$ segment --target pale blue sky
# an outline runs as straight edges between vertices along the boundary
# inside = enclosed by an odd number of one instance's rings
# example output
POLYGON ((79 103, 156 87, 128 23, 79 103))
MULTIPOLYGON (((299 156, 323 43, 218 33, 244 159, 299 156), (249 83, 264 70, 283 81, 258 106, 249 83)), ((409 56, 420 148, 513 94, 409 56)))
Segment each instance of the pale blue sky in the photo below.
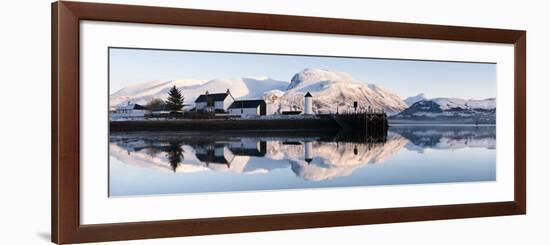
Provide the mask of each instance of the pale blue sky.
POLYGON ((174 80, 187 78, 209 80, 219 78, 252 77, 266 76, 276 80, 289 81, 293 75, 306 68, 319 68, 346 72, 356 79, 367 83, 381 86, 395 93, 404 99, 424 92, 429 98, 444 97, 453 97, 469 99, 483 99, 496 97, 496 64, 480 63, 407 60, 361 58, 349 58, 306 56, 203 52, 110 48, 110 94, 130 84, 156 80, 174 80))

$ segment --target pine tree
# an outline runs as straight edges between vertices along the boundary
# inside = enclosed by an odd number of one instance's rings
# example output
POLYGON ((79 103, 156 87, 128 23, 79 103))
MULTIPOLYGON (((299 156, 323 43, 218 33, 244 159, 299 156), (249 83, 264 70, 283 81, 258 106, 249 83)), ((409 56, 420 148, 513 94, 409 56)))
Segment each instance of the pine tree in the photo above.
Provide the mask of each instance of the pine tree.
POLYGON ((168 93, 168 98, 166 102, 167 107, 172 111, 180 111, 183 106, 184 97, 183 96, 179 90, 177 89, 175 85, 170 89, 170 91, 168 93))

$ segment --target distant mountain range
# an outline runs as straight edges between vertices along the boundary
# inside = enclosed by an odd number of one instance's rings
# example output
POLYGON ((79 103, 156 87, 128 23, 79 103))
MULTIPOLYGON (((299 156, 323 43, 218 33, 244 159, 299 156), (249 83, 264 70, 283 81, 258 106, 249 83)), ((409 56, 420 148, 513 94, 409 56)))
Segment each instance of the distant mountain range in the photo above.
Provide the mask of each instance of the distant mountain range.
POLYGON ((390 122, 396 123, 401 122, 405 123, 410 122, 437 122, 460 123, 473 123, 494 124, 496 121, 496 100, 493 98, 481 100, 469 100, 454 98, 435 98, 437 99, 424 100, 420 100, 398 114, 390 117, 390 122))
POLYGON ((281 113, 285 111, 303 111, 304 95, 309 91, 313 96, 313 112, 318 113, 331 113, 353 111, 353 103, 358 101, 358 110, 364 110, 369 108, 382 109, 390 115, 390 122, 443 122, 466 123, 495 123, 496 103, 494 98, 479 100, 469 100, 454 98, 444 98, 428 99, 423 93, 403 100, 396 94, 376 85, 357 80, 350 75, 344 72, 313 68, 308 68, 297 73, 288 81, 275 80, 265 77, 251 77, 205 80, 190 79, 163 81, 153 81, 135 84, 123 88, 110 95, 110 107, 114 108, 127 101, 144 105, 153 98, 167 99, 168 90, 175 85, 183 94, 188 108, 192 108, 197 97, 207 91, 211 93, 220 93, 225 92, 229 89, 235 99, 264 99, 268 107, 268 114, 281 113))

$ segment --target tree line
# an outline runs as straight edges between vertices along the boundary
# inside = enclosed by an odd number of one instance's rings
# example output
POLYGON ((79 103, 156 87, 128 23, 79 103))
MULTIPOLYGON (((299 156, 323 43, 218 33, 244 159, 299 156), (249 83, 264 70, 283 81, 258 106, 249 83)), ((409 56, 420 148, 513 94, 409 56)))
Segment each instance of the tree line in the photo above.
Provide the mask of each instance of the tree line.
POLYGON ((168 91, 168 96, 166 100, 164 100, 157 98, 151 99, 146 105, 147 108, 151 110, 167 110, 172 112, 176 112, 181 111, 184 105, 184 97, 179 89, 177 89, 175 85, 168 91))

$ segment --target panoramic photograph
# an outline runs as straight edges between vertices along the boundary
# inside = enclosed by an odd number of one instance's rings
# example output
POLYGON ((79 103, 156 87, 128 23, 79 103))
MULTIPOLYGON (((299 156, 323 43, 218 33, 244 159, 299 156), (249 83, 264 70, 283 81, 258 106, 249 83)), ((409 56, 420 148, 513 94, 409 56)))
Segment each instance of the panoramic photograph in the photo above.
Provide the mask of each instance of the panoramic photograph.
POLYGON ((360 187, 381 188, 392 185, 450 184, 496 180, 496 63, 417 60, 327 56, 123 48, 110 47, 109 55, 109 196, 114 197, 284 190, 318 188, 343 188, 360 187))

